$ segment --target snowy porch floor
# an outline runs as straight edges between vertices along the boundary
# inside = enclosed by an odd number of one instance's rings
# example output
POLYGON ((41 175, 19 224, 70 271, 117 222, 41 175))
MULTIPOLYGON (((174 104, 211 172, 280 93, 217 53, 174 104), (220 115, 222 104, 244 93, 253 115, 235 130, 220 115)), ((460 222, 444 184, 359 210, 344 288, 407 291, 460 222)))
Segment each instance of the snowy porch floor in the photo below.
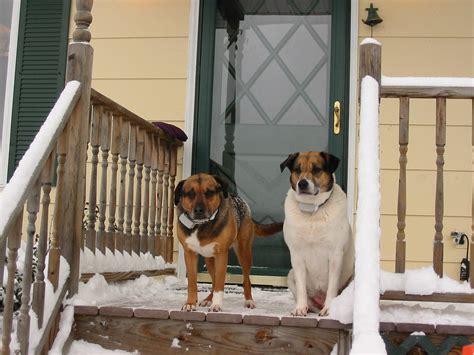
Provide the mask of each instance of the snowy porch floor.
MULTIPOLYGON (((292 317, 290 313, 294 306, 293 296, 286 288, 253 287, 253 297, 257 307, 251 310, 243 307, 242 287, 234 285, 226 285, 224 300, 224 313, 207 313, 207 307, 198 307, 196 312, 183 312, 179 310, 186 299, 187 285, 173 276, 156 279, 144 276, 132 281, 108 284, 102 276, 96 275, 86 284, 80 283, 79 293, 70 301, 75 307, 76 326, 72 336, 76 340, 82 339, 100 344, 106 348, 132 351, 136 349, 144 353, 153 349, 170 350, 172 345, 200 353, 221 350, 228 352, 275 351, 329 353, 336 342, 343 344, 339 349, 342 353, 346 352, 350 336, 352 309, 352 286, 348 287, 332 304, 330 317, 322 318, 312 314, 302 318, 292 317)), ((381 332, 396 332, 409 334, 415 331, 433 335, 445 334, 474 335, 474 304, 458 304, 399 302, 381 301, 381 332)), ((199 284, 199 301, 207 296, 210 290, 210 284, 199 284)))

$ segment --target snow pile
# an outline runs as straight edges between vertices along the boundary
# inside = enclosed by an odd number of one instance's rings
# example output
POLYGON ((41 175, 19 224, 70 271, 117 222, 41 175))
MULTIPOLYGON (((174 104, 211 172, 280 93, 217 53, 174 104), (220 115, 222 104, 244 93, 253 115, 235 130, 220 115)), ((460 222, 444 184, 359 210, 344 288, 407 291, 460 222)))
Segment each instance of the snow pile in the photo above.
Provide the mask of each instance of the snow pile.
MULTIPOLYGON (((46 278, 45 281, 45 296, 44 298, 45 302, 44 306, 43 325, 45 325, 51 316, 54 307, 59 298, 61 292, 65 283, 69 276, 70 271, 70 267, 65 258, 61 256, 60 259, 60 265, 58 287, 55 292, 52 283, 46 278)), ((38 329, 38 319, 36 314, 31 307, 29 312, 30 318, 29 352, 30 353, 35 353, 35 349, 39 342, 43 334, 44 328, 38 329)), ((45 270, 49 269, 47 264, 45 270)))
POLYGON ((380 219, 380 180, 379 173, 380 169, 379 152, 379 86, 376 80, 368 75, 362 79, 361 87, 360 124, 358 183, 358 197, 356 223, 356 236, 355 247, 356 253, 355 264, 353 326, 354 342, 351 350, 352 354, 367 353, 375 353, 386 354, 385 345, 379 333, 379 312, 380 251, 379 247, 381 230, 379 225, 380 219))
POLYGON ((49 353, 51 355, 61 355, 62 353, 63 347, 69 336, 74 320, 74 307, 69 306, 65 308, 61 314, 59 329, 58 333, 56 337, 49 353))
POLYGON ((96 355, 103 354, 120 354, 124 355, 133 354, 139 354, 139 351, 132 352, 134 353, 121 350, 108 350, 97 344, 89 343, 83 340, 77 340, 72 342, 70 349, 68 353, 69 355, 73 355, 96 354, 96 355))
POLYGON ((408 294, 421 295, 426 295, 434 293, 467 293, 474 294, 474 289, 472 289, 467 281, 461 283, 445 276, 441 278, 436 274, 431 266, 419 269, 407 270, 404 274, 400 273, 393 273, 382 271, 380 286, 380 291, 383 295, 387 290, 399 291, 403 291, 408 294))
POLYGON ((175 264, 166 264, 164 260, 161 256, 155 257, 149 252, 138 255, 135 253, 130 254, 126 252, 121 253, 117 252, 113 253, 110 249, 106 248, 106 253, 105 255, 96 249, 95 255, 89 248, 85 248, 81 252, 80 258, 81 262, 80 269, 81 273, 123 272, 153 270, 162 270, 166 268, 174 268, 175 264))
POLYGON ((375 39, 373 38, 365 38, 361 43, 361 45, 368 44, 372 44, 381 45, 381 43, 375 39))
POLYGON ((4 236, 7 231, 8 225, 13 222, 14 212, 27 198, 35 178, 39 176, 42 168, 39 164, 41 158, 47 158, 48 154, 53 148, 56 140, 66 124, 68 119, 68 114, 72 109, 68 110, 70 104, 78 95, 80 84, 78 81, 72 81, 67 84, 50 113, 24 155, 20 161, 18 166, 9 182, 5 187, 0 195, 0 206, 2 206, 2 210, 0 214, 0 236, 4 236))
POLYGON ((181 345, 179 343, 179 339, 177 338, 173 338, 171 346, 173 348, 181 348, 181 345))
POLYGON ((381 82, 382 86, 399 86, 422 87, 426 86, 429 87, 469 87, 474 88, 474 78, 464 77, 390 77, 382 75, 381 82))

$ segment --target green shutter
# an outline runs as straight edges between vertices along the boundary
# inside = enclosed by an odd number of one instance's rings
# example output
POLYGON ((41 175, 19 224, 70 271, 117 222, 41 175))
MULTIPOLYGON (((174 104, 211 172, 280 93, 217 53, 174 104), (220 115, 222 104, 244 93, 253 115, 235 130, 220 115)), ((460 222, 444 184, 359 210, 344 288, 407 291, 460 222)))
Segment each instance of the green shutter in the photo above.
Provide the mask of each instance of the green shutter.
POLYGON ((22 0, 21 5, 14 91, 9 157, 8 178, 10 178, 22 156, 26 151, 56 101, 64 86, 70 6, 70 0, 22 0))

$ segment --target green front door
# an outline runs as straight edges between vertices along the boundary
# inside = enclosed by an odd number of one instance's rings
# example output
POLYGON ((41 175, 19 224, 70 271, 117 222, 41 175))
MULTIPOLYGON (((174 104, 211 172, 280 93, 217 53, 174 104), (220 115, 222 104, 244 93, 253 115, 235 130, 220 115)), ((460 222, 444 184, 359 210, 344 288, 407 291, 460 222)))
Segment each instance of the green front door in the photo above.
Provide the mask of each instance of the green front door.
MULTIPOLYGON (((347 166, 348 109, 349 56, 350 1, 346 0, 201 0, 195 128, 193 147, 193 172, 208 172, 219 175, 228 181, 232 189, 249 202, 254 219, 262 223, 284 220, 283 202, 289 187, 289 172, 280 173, 279 164, 291 153, 299 151, 327 151, 339 157, 342 162, 337 172, 337 180, 345 190, 347 166), (340 104, 340 131, 337 135, 334 130, 334 105, 337 100, 340 104)), ((281 233, 273 237, 257 238, 254 243, 253 274, 285 276, 291 266, 289 253, 281 233)), ((236 257, 231 254, 228 272, 240 273, 236 257)))

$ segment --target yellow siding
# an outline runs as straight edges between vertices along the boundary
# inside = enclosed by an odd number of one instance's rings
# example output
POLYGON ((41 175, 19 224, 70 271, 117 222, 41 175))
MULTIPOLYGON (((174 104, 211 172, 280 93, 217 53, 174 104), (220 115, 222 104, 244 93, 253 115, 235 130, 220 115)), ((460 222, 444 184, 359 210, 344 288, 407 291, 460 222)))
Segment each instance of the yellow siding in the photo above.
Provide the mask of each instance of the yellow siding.
MULTIPOLYGON (((382 74, 389 76, 427 76, 474 77, 474 6, 472 0, 463 0, 449 5, 443 0, 423 0, 419 1, 387 0, 375 4, 384 22, 374 28, 373 36, 382 43, 382 74)), ((406 240, 407 244, 407 268, 430 265, 432 257, 432 242, 434 234, 434 194, 436 181, 435 120, 435 100, 411 100, 410 105, 410 126, 408 151, 406 240)), ((471 102, 467 100, 451 101, 447 104, 447 137, 445 157, 445 203, 444 212, 445 274, 458 280, 459 274, 459 262, 466 252, 465 247, 455 247, 449 235, 450 231, 459 230, 471 234, 471 199, 472 177, 471 146, 472 129, 471 102)), ((380 127, 380 140, 382 208, 381 224, 382 228, 381 255, 383 269, 394 271, 395 245, 397 230, 398 170, 399 165, 398 136, 398 99, 384 99, 381 106, 380 127)), ((359 19, 365 19, 370 1, 362 0, 359 9, 359 19)), ((370 27, 361 24, 359 30, 359 41, 370 35, 370 27)))

